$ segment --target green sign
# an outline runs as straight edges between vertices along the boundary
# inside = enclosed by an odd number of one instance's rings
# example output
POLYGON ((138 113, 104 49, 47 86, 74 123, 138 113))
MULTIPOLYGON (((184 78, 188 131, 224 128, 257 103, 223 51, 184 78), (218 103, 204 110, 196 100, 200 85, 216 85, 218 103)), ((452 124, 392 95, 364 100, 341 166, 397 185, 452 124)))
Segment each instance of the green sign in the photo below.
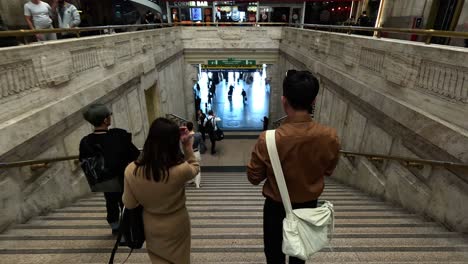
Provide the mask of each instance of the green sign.
POLYGON ((226 59, 228 60, 208 60, 208 65, 213 66, 235 66, 252 65, 256 65, 256 60, 242 60, 231 58, 226 59))

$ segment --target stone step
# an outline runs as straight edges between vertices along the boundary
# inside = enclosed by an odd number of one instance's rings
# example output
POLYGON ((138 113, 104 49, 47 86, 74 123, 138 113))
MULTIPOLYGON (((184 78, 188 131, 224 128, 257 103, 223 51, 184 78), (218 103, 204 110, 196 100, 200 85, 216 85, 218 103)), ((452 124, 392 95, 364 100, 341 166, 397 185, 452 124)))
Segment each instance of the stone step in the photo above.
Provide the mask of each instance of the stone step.
MULTIPOLYGON (((445 238, 435 238, 429 237, 427 238, 405 238, 404 244, 402 244, 402 238, 357 238, 353 239, 347 238, 342 239, 334 238, 331 243, 331 248, 352 247, 373 247, 378 244, 381 247, 393 247, 391 248, 420 246, 429 247, 465 247, 466 241, 462 239, 453 239, 449 241, 445 238)), ((55 238, 38 240, 18 240, 0 241, 0 247, 6 249, 10 248, 21 249, 37 249, 50 248, 63 249, 86 248, 98 248, 102 247, 111 249, 114 246, 115 238, 110 236, 103 236, 99 239, 73 239, 73 236, 68 240, 59 240, 55 238)), ((264 239, 260 238, 251 238, 247 237, 240 239, 228 239, 212 237, 208 239, 192 239, 192 247, 196 248, 205 247, 244 247, 262 245, 264 239)))
MULTIPOLYGON (((316 254, 308 263, 406 263, 450 263, 455 264, 468 263, 468 239, 466 235, 450 232, 443 227, 435 223, 375 198, 370 197, 355 189, 328 180, 326 190, 319 200, 330 200, 335 206, 335 230, 330 247, 316 254)), ((261 186, 250 186, 243 174, 212 174, 204 179, 204 187, 197 189, 187 186, 187 207, 191 217, 192 231, 192 263, 265 263, 263 251, 263 235, 262 231, 264 198, 261 193, 261 186), (231 176, 229 184, 224 182, 226 175, 231 176)), ((25 224, 15 226, 0 236, 0 259, 6 263, 103 263, 107 262, 114 240, 105 219, 106 214, 104 201, 102 194, 96 193, 88 196, 67 207, 53 211, 47 215, 34 218, 25 224)), ((127 263, 150 263, 144 248, 134 252, 127 263)), ((121 263, 127 256, 128 248, 120 248, 116 263, 121 263)))
MULTIPOLYGON (((381 249, 375 248, 350 248, 345 252, 336 251, 332 253, 328 252, 320 252, 314 255, 308 263, 369 263, 369 261, 380 263, 394 263, 398 262, 411 263, 462 263, 466 264, 466 253, 462 252, 444 251, 430 251, 434 248, 409 248, 406 250, 416 250, 412 251, 397 252, 392 248, 381 249)), ((4 263, 45 263, 52 264, 75 263, 107 263, 110 254, 108 248, 99 248, 90 250, 83 249, 65 250, 50 249, 28 250, 14 250, 6 251, 0 250, 0 254, 4 263)), ((254 252, 250 252, 245 248, 241 248, 230 250, 227 248, 212 248, 202 252, 192 251, 191 258, 191 263, 265 263, 263 253, 259 248, 254 252)), ((131 261, 126 263, 149 263, 149 258, 144 250, 140 250, 133 253, 130 257, 131 261)), ((128 254, 128 250, 121 250, 114 263, 122 263, 126 258, 128 254)))

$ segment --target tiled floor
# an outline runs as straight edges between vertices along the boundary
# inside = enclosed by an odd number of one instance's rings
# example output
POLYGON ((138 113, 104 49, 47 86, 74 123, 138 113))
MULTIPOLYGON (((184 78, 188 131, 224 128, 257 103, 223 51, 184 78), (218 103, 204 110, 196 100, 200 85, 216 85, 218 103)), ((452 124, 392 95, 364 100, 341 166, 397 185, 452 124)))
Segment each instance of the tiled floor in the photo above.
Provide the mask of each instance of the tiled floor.
MULTIPOLYGON (((269 94, 269 87, 265 83, 264 78, 258 72, 254 73, 254 83, 248 84, 242 80, 237 81, 239 73, 229 72, 228 83, 224 80, 217 85, 216 94, 212 102, 211 109, 209 105, 207 110, 212 109, 222 120, 218 125, 225 130, 261 130, 263 126, 262 120, 264 116, 268 116, 269 94), (232 101, 228 101, 228 91, 230 85, 234 85, 234 89, 232 101), (247 94, 247 103, 243 104, 243 99, 241 93, 244 88, 247 94)), ((208 77, 207 73, 202 73, 201 78, 199 82, 201 90, 202 106, 203 111, 205 111, 205 105, 208 99, 208 91, 207 87, 208 77)))

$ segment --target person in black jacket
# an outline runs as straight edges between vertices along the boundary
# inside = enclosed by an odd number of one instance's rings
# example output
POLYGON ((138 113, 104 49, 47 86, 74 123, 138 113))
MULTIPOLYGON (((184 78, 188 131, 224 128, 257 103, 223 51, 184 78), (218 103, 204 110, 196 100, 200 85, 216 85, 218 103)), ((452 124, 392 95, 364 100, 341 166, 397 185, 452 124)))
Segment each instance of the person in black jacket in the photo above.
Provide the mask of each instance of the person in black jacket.
POLYGON ((83 113, 84 119, 94 126, 94 132, 86 136, 80 141, 79 152, 79 160, 99 155, 103 155, 105 167, 111 177, 107 177, 103 180, 90 187, 94 192, 104 192, 104 196, 106 201, 107 219, 113 234, 117 234, 119 227, 120 212, 123 206, 122 200, 123 188, 124 171, 127 165, 137 159, 140 153, 138 149, 133 145, 131 133, 129 133, 125 130, 116 128, 110 129, 112 112, 104 105, 100 104, 93 104, 83 113))

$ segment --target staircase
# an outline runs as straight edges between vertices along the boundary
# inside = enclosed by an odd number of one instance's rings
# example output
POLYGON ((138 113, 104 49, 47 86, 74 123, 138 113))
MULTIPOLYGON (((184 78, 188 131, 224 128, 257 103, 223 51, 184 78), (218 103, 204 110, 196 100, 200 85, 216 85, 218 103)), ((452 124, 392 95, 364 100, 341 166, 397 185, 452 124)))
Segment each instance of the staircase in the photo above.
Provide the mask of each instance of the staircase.
MULTIPOLYGON (((461 234, 450 232, 440 225, 370 197, 355 189, 347 187, 329 179, 321 199, 330 200, 335 205, 336 217, 336 227, 331 246, 316 254, 309 263, 468 263, 468 237, 461 234)), ((261 187, 249 185, 244 172, 222 172, 233 167, 212 167, 208 170, 219 172, 202 172, 202 189, 187 186, 187 206, 190 212, 192 227, 192 263, 264 263, 262 232, 262 218, 263 198, 261 194, 261 187)), ((54 211, 47 215, 34 218, 26 224, 18 225, 0 236, 0 255, 1 263, 106 263, 114 241, 106 222, 104 200, 101 194, 92 194, 68 207, 54 211)), ((127 263, 150 263, 143 248, 133 253, 127 263)), ((127 257, 128 249, 120 248, 116 263, 121 263, 127 257)))

